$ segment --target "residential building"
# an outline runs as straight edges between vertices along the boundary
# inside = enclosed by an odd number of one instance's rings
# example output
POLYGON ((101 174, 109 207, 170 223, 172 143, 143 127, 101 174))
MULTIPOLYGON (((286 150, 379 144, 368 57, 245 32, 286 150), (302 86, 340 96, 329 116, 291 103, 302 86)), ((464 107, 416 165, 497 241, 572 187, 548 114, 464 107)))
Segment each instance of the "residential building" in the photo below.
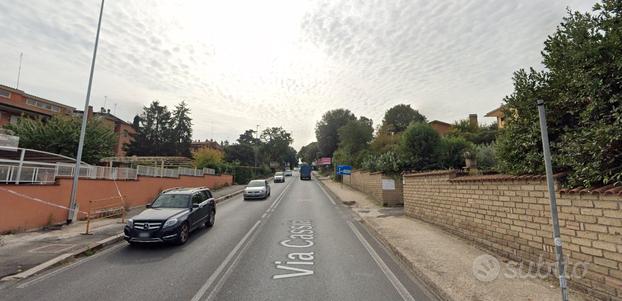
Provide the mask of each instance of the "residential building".
POLYGON ((206 139, 205 141, 196 140, 192 142, 190 147, 191 151, 195 151, 202 148, 208 148, 223 151, 223 147, 218 143, 215 141, 206 139))
POLYGON ((447 134, 452 129, 452 125, 448 123, 442 121, 436 120, 432 120, 434 121, 429 122, 429 124, 439 135, 443 136, 447 134))
MULTIPOLYGON (((113 130, 117 137, 117 140, 114 147, 115 155, 117 157, 123 157, 127 154, 124 149, 125 144, 129 144, 132 137, 136 132, 132 124, 125 121, 110 113, 109 109, 107 110, 102 107, 99 112, 94 112, 91 106, 89 105, 88 118, 96 118, 102 120, 103 124, 113 130)), ((75 111, 75 115, 81 117, 83 112, 81 111, 75 111)))
POLYGON ((486 117, 495 117, 497 120, 498 128, 503 128, 505 127, 506 117, 505 115, 503 106, 501 106, 496 109, 487 113, 485 116, 486 117))
POLYGON ((48 118, 54 115, 71 115, 75 108, 33 95, 25 93, 24 91, 12 88, 4 85, 0 85, 0 127, 10 123, 16 123, 19 118, 23 116, 34 118, 48 118))

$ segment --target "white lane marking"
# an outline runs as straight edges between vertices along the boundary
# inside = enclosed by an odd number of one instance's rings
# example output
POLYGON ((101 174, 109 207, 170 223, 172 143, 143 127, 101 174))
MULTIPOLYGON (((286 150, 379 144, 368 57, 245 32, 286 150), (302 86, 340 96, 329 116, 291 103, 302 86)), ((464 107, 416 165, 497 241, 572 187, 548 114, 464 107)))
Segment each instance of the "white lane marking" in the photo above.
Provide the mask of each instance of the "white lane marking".
MULTIPOLYGON (((224 279, 229 275, 243 252, 238 252, 246 243, 253 234, 260 224, 262 220, 260 218, 238 243, 234 248, 201 287, 190 301, 197 301, 201 300, 203 296, 221 274, 223 275, 214 288, 208 296, 208 301, 217 292, 224 283, 224 279), (228 265, 233 260, 235 264, 228 265), (229 265, 226 271, 225 269, 229 265)), ((290 185, 288 184, 277 198, 277 200, 263 213, 265 214, 274 207, 274 205, 278 203, 290 185)))
POLYGON ((65 271, 75 267, 81 264, 88 262, 113 251, 123 246, 123 243, 119 243, 119 244, 111 247, 96 254, 83 259, 72 263, 64 267, 57 269, 46 274, 44 274, 37 278, 35 278, 29 281, 19 285, 17 288, 21 289, 37 283, 65 271))
POLYGON ((336 202, 333 199, 323 187, 322 185, 318 183, 318 185, 323 192, 330 201, 332 204, 336 206, 336 202))
POLYGON ((415 301, 414 297, 412 296, 396 276, 390 269, 382 259, 354 225, 351 221, 346 221, 348 225, 355 235, 363 245, 368 252, 391 283, 401 296, 403 300, 411 301, 415 301))

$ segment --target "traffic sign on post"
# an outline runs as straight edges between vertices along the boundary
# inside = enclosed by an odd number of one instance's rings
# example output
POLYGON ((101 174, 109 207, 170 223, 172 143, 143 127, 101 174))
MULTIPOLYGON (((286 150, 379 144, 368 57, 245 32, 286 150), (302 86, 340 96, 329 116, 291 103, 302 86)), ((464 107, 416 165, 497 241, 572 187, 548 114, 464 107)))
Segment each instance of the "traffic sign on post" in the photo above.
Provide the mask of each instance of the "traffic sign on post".
POLYGON ((337 168, 337 175, 350 175, 352 172, 352 166, 344 165, 338 165, 337 168))

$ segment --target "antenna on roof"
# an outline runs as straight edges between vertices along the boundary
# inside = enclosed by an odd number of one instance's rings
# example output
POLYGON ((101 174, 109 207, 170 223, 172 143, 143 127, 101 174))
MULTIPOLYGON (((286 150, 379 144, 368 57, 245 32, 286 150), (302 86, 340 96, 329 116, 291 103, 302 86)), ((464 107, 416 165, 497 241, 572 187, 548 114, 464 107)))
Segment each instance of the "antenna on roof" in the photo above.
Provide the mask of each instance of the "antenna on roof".
POLYGON ((103 108, 106 108, 107 100, 107 96, 104 96, 104 100, 105 98, 103 108))
POLYGON ((23 56, 23 52, 20 52, 19 64, 17 78, 16 89, 19 89, 19 85, 21 72, 22 60, 23 56))
POLYGON ((116 114, 117 103, 114 103, 113 115, 117 115, 116 114))

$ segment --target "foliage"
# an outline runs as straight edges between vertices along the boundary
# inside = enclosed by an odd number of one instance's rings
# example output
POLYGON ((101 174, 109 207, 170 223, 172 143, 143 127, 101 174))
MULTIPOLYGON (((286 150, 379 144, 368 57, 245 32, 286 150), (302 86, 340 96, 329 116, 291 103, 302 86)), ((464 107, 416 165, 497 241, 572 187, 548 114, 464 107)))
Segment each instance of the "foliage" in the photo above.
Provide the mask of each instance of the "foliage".
POLYGON ((257 133, 255 130, 249 129, 242 133, 237 140, 238 143, 244 145, 259 145, 261 141, 259 140, 261 139, 254 137, 257 133))
POLYGON ((255 159, 255 152, 252 146, 247 145, 243 144, 233 144, 224 147, 224 160, 228 162, 235 162, 241 165, 246 165, 250 166, 254 165, 255 159))
POLYGON ((262 133, 260 137, 262 143, 260 147, 261 153, 261 157, 268 161, 265 163, 276 162, 280 163, 287 162, 291 162, 295 161, 295 149, 294 152, 294 160, 288 161, 292 157, 290 153, 292 149, 289 146, 293 141, 291 134, 287 132, 281 127, 272 127, 270 128, 266 128, 262 133))
POLYGON ((188 157, 191 155, 190 148, 192 141, 192 120, 189 115, 190 111, 186 103, 183 101, 176 106, 172 114, 171 127, 171 148, 175 149, 175 154, 182 156, 188 157))
POLYGON ((380 130, 390 133, 398 133, 402 132, 412 123, 423 123, 427 122, 426 117, 415 110, 409 105, 403 104, 399 104, 386 111, 384 117, 382 125, 380 130))
POLYGON ((443 168, 460 169, 465 165, 465 152, 472 151, 474 147, 472 143, 466 140, 465 138, 457 136, 446 136, 441 139, 441 160, 443 168))
POLYGON ((474 152, 475 152, 475 156, 477 163, 478 169, 485 172, 495 171, 496 167, 496 163, 495 144, 482 144, 476 146, 474 152))
POLYGON ((137 132, 132 138, 132 142, 126 146, 127 155, 152 156, 189 156, 192 131, 191 127, 192 125, 189 115, 189 110, 185 102, 181 102, 171 114, 166 106, 162 106, 158 101, 153 101, 149 107, 144 107, 140 116, 133 122, 139 126, 135 128, 137 132))
POLYGON ((372 120, 362 116, 357 120, 350 120, 345 125, 338 129, 339 144, 339 148, 341 148, 352 154, 357 154, 368 147, 368 143, 373 139, 373 133, 372 120))
POLYGON ((547 39, 542 53, 545 71, 519 70, 514 75, 514 92, 505 98, 507 126, 500 134, 496 145, 501 171, 513 173, 540 173, 544 172, 538 120, 538 116, 535 99, 543 99, 546 105, 548 126, 555 171, 568 171, 568 185, 588 187, 622 182, 622 104, 622 25, 622 1, 605 0, 595 5, 592 13, 569 12, 554 34, 547 39))
POLYGON ((302 147, 298 153, 302 161, 303 162, 307 163, 311 163, 317 159, 318 157, 319 150, 317 142, 312 142, 302 147))
POLYGON ((212 148, 204 147, 197 150, 192 153, 194 167, 200 169, 206 167, 210 168, 214 168, 220 164, 224 162, 224 154, 222 151, 212 148))
MULTIPOLYGON (((15 135, 20 137, 20 147, 35 149, 62 155, 74 158, 76 157, 81 127, 81 118, 56 115, 47 120, 24 118, 26 117, 19 118, 17 124, 10 124, 5 127, 15 135)), ((102 157, 114 156, 114 147, 116 143, 116 136, 113 130, 107 126, 99 118, 93 118, 88 121, 86 130, 82 157, 82 161, 92 164, 97 164, 102 157)))
POLYGON ((372 154, 368 155, 364 160, 363 158, 361 165, 363 169, 373 172, 378 171, 382 172, 386 174, 399 174, 403 170, 405 163, 397 152, 393 151, 389 151, 377 156, 372 154))
POLYGON ((454 123, 451 130, 447 135, 457 137, 462 137, 468 141, 475 144, 489 144, 495 141, 498 128, 496 123, 486 126, 479 125, 476 127, 472 126, 469 119, 464 119, 454 123))
POLYGON ((232 169, 232 173, 234 177, 234 180, 236 184, 244 185, 248 183, 251 179, 259 179, 269 177, 272 173, 271 169, 264 166, 255 168, 251 166, 234 166, 232 169))
POLYGON ((315 133, 318 144, 318 148, 320 151, 322 156, 332 156, 335 151, 338 147, 339 141, 338 130, 350 121, 357 119, 348 109, 336 109, 327 112, 322 116, 321 120, 316 123, 315 133))
POLYGON ((377 154, 381 154, 390 151, 398 151, 399 145, 401 138, 401 133, 391 133, 381 130, 376 134, 370 145, 370 149, 377 154))
POLYGON ((438 133, 427 123, 413 123, 405 130, 401 138, 400 149, 405 163, 405 168, 417 170, 426 170, 440 167, 441 149, 441 139, 438 133))

